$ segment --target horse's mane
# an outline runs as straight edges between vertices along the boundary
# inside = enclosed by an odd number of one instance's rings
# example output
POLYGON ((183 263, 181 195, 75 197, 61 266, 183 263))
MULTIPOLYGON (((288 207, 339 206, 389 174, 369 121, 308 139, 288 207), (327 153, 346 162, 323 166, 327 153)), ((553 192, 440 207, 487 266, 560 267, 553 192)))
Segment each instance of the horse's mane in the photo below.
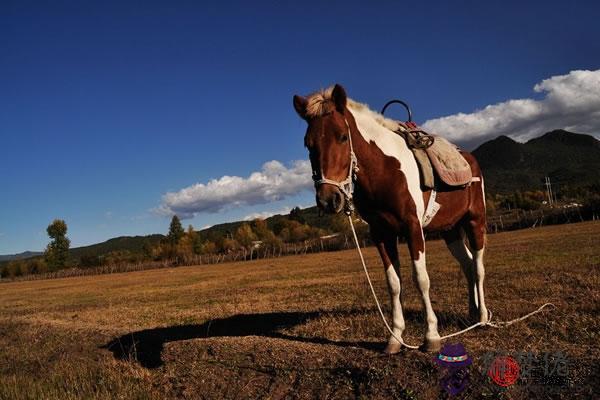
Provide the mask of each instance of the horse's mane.
MULTIPOLYGON (((317 117, 325 115, 332 112, 336 108, 332 98, 333 86, 317 91, 307 97, 306 115, 309 117, 317 117)), ((351 111, 363 113, 368 115, 378 123, 388 129, 394 131, 398 129, 398 122, 385 117, 381 114, 375 111, 371 110, 367 104, 361 103, 348 98, 347 101, 347 106, 351 111)))

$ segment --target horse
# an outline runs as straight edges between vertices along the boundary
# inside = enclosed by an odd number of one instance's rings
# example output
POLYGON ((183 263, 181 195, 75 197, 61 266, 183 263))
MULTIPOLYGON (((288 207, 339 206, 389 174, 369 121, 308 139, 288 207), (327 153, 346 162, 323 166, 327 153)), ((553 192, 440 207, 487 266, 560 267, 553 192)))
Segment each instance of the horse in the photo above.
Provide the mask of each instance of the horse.
POLYGON ((347 97, 345 89, 340 84, 314 93, 306 97, 295 95, 293 101, 295 111, 308 124, 303 144, 308 149, 318 208, 327 213, 339 213, 350 208, 351 201, 361 218, 368 223, 371 237, 378 251, 384 267, 392 306, 392 332, 384 351, 389 354, 399 353, 403 345, 402 336, 405 326, 401 298, 400 263, 397 246, 399 236, 406 239, 411 260, 413 280, 419 291, 426 318, 426 330, 420 350, 425 351, 440 351, 441 338, 438 332, 438 321, 429 297, 430 281, 426 267, 425 232, 440 232, 447 246, 460 265, 467 281, 469 317, 484 324, 488 322, 488 313, 484 298, 484 254, 486 242, 486 213, 483 175, 477 161, 469 152, 460 152, 469 164, 474 178, 471 183, 463 187, 439 186, 435 201, 441 206, 432 219, 425 221, 424 215, 432 192, 421 187, 418 165, 405 140, 393 131, 397 126, 396 122, 347 97))

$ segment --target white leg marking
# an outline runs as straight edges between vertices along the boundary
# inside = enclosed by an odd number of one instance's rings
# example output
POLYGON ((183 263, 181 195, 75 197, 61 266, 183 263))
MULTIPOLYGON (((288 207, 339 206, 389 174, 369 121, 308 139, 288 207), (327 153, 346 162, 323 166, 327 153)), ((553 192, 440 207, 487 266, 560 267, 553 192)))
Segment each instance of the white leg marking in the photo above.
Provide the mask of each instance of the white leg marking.
POLYGON ((475 268, 472 255, 463 239, 446 244, 451 253, 459 263, 464 274, 467 280, 468 291, 469 295, 469 313, 473 316, 478 311, 478 301, 475 268))
MULTIPOLYGON (((396 337, 400 338, 405 328, 405 321, 403 315, 401 300, 401 281, 398 267, 391 265, 389 265, 386 270, 388 288, 391 299, 392 306, 393 328, 393 332, 396 337)), ((399 342, 394 336, 390 336, 389 343, 394 343, 398 344, 399 342)))
POLYGON ((484 265, 483 261, 484 249, 483 247, 482 249, 474 251, 474 265, 476 273, 477 295, 479 300, 479 304, 480 322, 488 322, 488 312, 485 304, 484 293, 484 287, 483 287, 485 275, 484 265))
POLYGON ((425 336, 426 340, 439 340, 440 338, 437 327, 437 318, 432 307, 429 295, 430 282, 426 266, 425 254, 423 252, 419 252, 419 258, 413 261, 413 277, 422 297, 422 303, 426 313, 427 329, 425 336))

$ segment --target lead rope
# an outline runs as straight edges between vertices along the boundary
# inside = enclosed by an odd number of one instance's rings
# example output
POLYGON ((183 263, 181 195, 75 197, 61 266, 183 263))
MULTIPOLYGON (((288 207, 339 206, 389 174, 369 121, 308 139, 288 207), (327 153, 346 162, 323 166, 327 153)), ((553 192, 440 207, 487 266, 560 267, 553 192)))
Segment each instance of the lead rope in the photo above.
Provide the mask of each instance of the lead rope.
MULTIPOLYGON (((395 340, 404 346, 411 349, 418 349, 419 346, 410 345, 406 343, 400 338, 398 338, 390 327, 385 317, 371 281, 361 249, 352 219, 351 214, 347 212, 348 218, 355 242, 370 289, 378 309, 380 315, 387 329, 395 340)), ((539 307, 538 309, 523 316, 509 321, 500 321, 496 323, 491 323, 492 313, 488 308, 489 318, 488 322, 478 322, 464 329, 454 333, 443 336, 440 338, 441 340, 460 335, 479 326, 489 326, 495 328, 502 328, 516 323, 542 311, 545 307, 549 306, 556 307, 553 303, 546 303, 539 307)))

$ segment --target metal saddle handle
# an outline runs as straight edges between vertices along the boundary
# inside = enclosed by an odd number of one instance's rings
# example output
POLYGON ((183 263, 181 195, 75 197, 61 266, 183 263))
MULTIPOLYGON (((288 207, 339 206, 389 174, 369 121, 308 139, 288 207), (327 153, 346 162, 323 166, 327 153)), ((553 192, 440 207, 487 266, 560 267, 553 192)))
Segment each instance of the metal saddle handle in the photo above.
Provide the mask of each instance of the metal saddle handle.
POLYGON ((407 111, 408 115, 408 122, 412 122, 412 113, 410 108, 408 104, 401 100, 393 99, 395 100, 388 101, 383 107, 381 111, 381 113, 383 116, 386 110, 391 104, 395 104, 395 103, 403 105, 407 111))

